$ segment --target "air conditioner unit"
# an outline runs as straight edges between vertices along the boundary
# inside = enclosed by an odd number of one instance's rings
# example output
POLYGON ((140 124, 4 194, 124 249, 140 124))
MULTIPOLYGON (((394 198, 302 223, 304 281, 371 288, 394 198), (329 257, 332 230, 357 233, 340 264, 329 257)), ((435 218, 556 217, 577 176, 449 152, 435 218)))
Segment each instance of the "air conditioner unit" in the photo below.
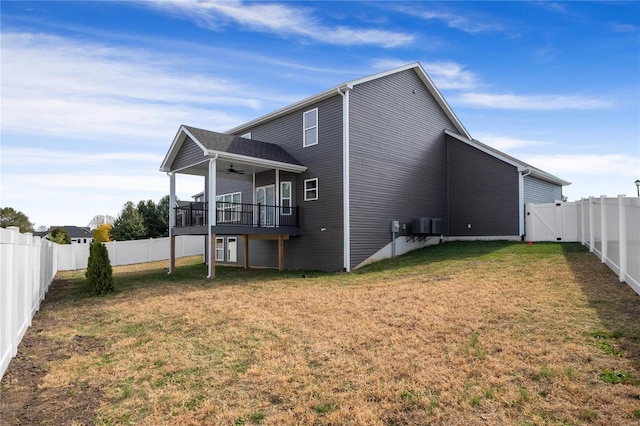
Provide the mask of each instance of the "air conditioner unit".
POLYGON ((441 235, 442 233, 442 219, 436 218, 432 219, 431 220, 431 228, 430 233, 433 235, 441 235))
POLYGON ((431 218, 417 218, 413 220, 412 233, 418 235, 425 235, 431 233, 431 218))

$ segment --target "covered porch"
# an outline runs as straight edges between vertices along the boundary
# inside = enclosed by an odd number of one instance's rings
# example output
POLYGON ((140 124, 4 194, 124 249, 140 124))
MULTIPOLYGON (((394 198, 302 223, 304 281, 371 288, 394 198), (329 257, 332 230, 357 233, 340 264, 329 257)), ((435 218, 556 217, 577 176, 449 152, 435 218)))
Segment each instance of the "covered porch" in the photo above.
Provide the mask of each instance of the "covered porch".
MULTIPOLYGON (((206 261, 208 265, 208 278, 214 278, 216 260, 215 251, 217 235, 238 235, 244 239, 244 268, 250 268, 249 240, 267 239, 278 241, 278 269, 284 269, 284 242, 292 236, 300 234, 300 209, 292 204, 292 194, 280 194, 283 190, 291 192, 291 186, 281 185, 281 173, 303 173, 307 168, 277 145, 190 127, 182 125, 179 130, 160 169, 170 176, 170 226, 169 233, 171 242, 169 274, 175 271, 175 237, 179 235, 206 235, 206 261), (202 176, 204 189, 202 200, 178 201, 176 195, 176 179, 179 174, 202 176), (250 202, 239 202, 217 192, 222 180, 227 189, 231 187, 245 188, 244 193, 250 202), (267 171, 273 182, 268 186, 256 187, 256 176, 267 171)), ((232 195, 243 194, 240 190, 232 195)))

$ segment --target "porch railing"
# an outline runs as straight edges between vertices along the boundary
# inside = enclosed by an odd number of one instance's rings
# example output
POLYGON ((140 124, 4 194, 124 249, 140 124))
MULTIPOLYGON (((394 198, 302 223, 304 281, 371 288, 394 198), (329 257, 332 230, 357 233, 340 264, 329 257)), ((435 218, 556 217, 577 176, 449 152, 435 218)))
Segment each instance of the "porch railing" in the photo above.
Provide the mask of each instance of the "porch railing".
MULTIPOLYGON (((288 207, 271 205, 222 202, 216 202, 216 226, 223 226, 271 227, 282 227, 286 226, 299 227, 299 207, 295 206, 288 207)), ((204 202, 192 202, 187 204, 183 204, 175 208, 175 227, 204 226, 208 225, 208 203, 204 202)))

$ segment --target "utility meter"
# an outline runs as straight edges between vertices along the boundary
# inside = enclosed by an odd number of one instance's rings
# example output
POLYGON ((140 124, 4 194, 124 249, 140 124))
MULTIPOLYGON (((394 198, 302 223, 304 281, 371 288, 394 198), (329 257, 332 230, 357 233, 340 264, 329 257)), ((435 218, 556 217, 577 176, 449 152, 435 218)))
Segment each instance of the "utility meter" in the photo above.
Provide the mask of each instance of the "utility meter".
POLYGON ((394 220, 392 221, 391 222, 391 232, 396 233, 400 231, 400 224, 398 220, 394 220))

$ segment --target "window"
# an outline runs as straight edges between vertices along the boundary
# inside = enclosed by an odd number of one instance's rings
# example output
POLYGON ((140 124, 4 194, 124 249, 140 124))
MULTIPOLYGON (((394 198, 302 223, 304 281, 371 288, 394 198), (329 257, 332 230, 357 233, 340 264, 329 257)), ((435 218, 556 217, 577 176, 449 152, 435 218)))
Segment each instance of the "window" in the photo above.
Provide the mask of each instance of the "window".
POLYGON ((318 178, 314 178, 312 179, 308 179, 304 181, 304 201, 310 201, 318 199, 318 178))
POLYGON ((225 194, 216 197, 217 223, 241 223, 241 217, 242 208, 241 201, 241 192, 237 192, 233 193, 225 194))
POLYGON ((215 242, 215 260, 218 261, 224 261, 224 238, 222 237, 216 237, 215 242))
POLYGON ((287 215, 287 216, 292 214, 292 209, 291 182, 281 182, 281 188, 280 193, 281 201, 280 199, 281 211, 281 215, 287 215))
POLYGON ((242 138, 251 139, 252 137, 252 133, 250 132, 248 132, 240 136, 242 138))
POLYGON ((303 147, 306 147, 318 144, 318 108, 308 111, 303 114, 303 147))

